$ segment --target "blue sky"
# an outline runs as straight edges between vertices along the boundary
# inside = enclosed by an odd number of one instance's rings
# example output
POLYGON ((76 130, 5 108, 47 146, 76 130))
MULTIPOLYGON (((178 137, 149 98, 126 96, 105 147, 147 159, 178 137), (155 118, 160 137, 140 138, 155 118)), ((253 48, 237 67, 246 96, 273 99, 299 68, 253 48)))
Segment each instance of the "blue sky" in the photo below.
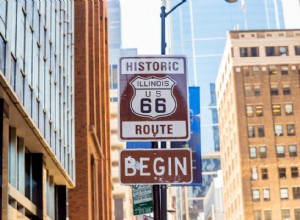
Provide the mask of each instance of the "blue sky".
POLYGON ((120 0, 121 4, 122 22, 122 48, 138 48, 138 53, 141 55, 155 55, 160 54, 160 30, 161 26, 160 15, 161 0, 120 0))

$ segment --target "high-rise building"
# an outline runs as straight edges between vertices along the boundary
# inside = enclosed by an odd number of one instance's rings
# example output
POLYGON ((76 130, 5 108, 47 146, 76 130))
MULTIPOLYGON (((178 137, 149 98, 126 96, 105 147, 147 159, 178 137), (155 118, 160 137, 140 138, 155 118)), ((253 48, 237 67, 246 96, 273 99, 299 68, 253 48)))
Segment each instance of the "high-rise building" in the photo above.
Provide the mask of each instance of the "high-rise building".
MULTIPOLYGON (((250 0, 240 1, 231 4, 223 0, 213 0, 207 1, 191 0, 184 3, 170 14, 170 40, 166 43, 170 48, 166 49, 172 54, 182 54, 187 56, 188 65, 189 83, 190 86, 195 85, 200 87, 201 137, 201 154, 210 158, 211 153, 220 151, 218 118, 216 101, 215 82, 219 65, 225 45, 227 31, 231 30, 262 29, 278 29, 284 27, 283 14, 281 0, 250 0)), ((217 176, 217 170, 206 172, 208 168, 203 165, 203 183, 200 187, 195 186, 190 192, 198 192, 189 195, 190 199, 197 197, 205 196, 207 190, 212 179, 217 176)), ((181 1, 171 1, 171 7, 181 1)), ((221 156, 213 154, 218 159, 221 156)), ((218 165, 221 162, 214 160, 218 165)), ((215 169, 220 166, 214 166, 215 169)))
POLYGON ((67 219, 67 189, 75 187, 75 152, 74 129, 74 51, 73 40, 74 34, 73 30, 74 24, 73 1, 19 1, 13 0, 9 1, 1 0, 0 6, 0 129, 1 133, 0 137, 0 180, 1 184, 0 193, 1 219, 67 219))
POLYGON ((94 0, 96 1, 74 1, 75 35, 74 41, 75 67, 74 71, 75 77, 75 86, 74 90, 75 102, 75 137, 76 149, 75 153, 76 161, 76 188, 69 191, 69 205, 70 219, 112 219, 112 192, 113 188, 111 178, 110 133, 109 87, 108 56, 108 28, 107 1, 94 0))
POLYGON ((219 117, 221 152, 221 158, 224 184, 223 191, 225 219, 253 220, 266 219, 288 219, 295 220, 300 219, 299 201, 300 197, 299 177, 300 112, 300 29, 292 30, 231 31, 228 35, 227 45, 222 59, 216 84, 216 89, 219 117))

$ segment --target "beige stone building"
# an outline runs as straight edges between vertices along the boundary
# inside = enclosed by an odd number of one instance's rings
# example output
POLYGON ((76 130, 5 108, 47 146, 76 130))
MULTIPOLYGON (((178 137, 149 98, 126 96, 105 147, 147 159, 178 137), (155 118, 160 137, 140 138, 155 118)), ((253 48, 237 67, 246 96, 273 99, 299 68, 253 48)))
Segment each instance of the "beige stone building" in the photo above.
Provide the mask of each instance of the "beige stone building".
POLYGON ((221 164, 224 177, 224 205, 225 219, 232 220, 288 220, 300 220, 300 180, 299 176, 300 162, 299 156, 300 138, 300 30, 271 30, 269 31, 231 31, 228 35, 228 40, 220 67, 216 85, 218 101, 221 153, 221 164))
MULTIPOLYGON (((134 219, 132 207, 132 198, 131 187, 120 184, 119 165, 119 157, 120 151, 126 148, 125 142, 119 141, 118 134, 118 102, 110 101, 111 120, 110 118, 111 136, 111 153, 112 161, 111 159, 112 167, 113 194, 114 204, 113 210, 114 218, 112 219, 119 220, 127 220, 134 219)), ((114 97, 117 97, 117 90, 110 90, 111 101, 114 97)))

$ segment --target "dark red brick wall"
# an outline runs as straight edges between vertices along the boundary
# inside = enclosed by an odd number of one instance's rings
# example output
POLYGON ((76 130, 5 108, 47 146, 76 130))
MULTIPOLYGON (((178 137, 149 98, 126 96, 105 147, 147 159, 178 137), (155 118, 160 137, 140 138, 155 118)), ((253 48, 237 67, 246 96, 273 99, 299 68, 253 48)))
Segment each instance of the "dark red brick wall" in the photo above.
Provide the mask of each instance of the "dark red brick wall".
POLYGON ((74 43, 75 51, 75 136, 76 168, 76 185, 75 189, 69 191, 69 213, 70 219, 82 220, 95 219, 100 219, 107 220, 112 219, 112 189, 110 152, 109 101, 108 49, 107 28, 107 5, 106 1, 97 0, 93 1, 74 1, 75 35, 74 43), (95 158, 95 167, 96 172, 92 175, 92 157, 95 158), (93 185, 92 181, 94 175, 95 181, 93 185), (100 147, 97 143, 96 139, 99 141, 100 147))

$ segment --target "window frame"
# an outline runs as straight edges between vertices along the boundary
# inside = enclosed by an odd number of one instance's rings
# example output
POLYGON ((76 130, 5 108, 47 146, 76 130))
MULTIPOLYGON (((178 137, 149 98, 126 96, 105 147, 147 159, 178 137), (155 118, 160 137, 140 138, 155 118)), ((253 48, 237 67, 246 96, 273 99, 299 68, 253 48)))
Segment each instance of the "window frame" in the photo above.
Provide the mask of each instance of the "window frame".
POLYGON ((263 112, 263 105, 256 105, 255 108, 255 113, 257 117, 262 117, 264 115, 263 112))
POLYGON ((264 168, 261 168, 261 179, 264 180, 268 180, 268 170, 265 166, 264 168))
POLYGON ((285 157, 285 149, 284 145, 276 145, 276 154, 277 158, 281 158, 285 157))
POLYGON ((253 125, 248 125, 247 129, 248 127, 248 138, 254 138, 256 136, 255 133, 255 126, 253 125))
POLYGON ((290 219, 290 210, 288 209, 283 209, 281 210, 282 218, 283 220, 290 219))
POLYGON ((264 125, 258 125, 257 127, 257 131, 258 135, 256 136, 261 137, 265 137, 265 132, 264 125))
POLYGON ((280 199, 283 200, 288 200, 289 198, 288 188, 286 187, 282 187, 284 188, 280 188, 280 199))
POLYGON ((270 189, 266 188, 264 189, 263 190, 263 200, 266 201, 270 201, 270 189))
POLYGON ((297 157, 297 145, 295 144, 290 145, 288 146, 289 150, 289 157, 297 157), (292 151, 292 148, 296 148, 294 149, 292 151))
POLYGON ((282 85, 282 93, 284 96, 288 96, 291 95, 291 86, 289 84, 286 84, 282 85))
POLYGON ((279 94, 279 92, 278 85, 273 85, 275 84, 271 85, 270 90, 271 96, 278 96, 279 94))
POLYGON ((300 45, 295 45, 294 47, 295 51, 295 55, 298 56, 300 56, 300 45))
POLYGON ((272 115, 275 116, 281 116, 281 105, 279 104, 272 104, 272 115))
POLYGON ((284 106, 285 111, 285 115, 293 115, 293 104, 291 103, 285 103, 284 106), (291 110, 290 112, 288 108, 289 108, 288 106, 290 106, 290 111, 291 110))
POLYGON ((295 136, 296 135, 295 130, 295 124, 286 124, 287 137, 288 136, 295 136))
POLYGON ((298 167, 291 167, 291 178, 298 178, 299 176, 299 172, 298 167))
POLYGON ((278 169, 278 173, 279 179, 286 179, 287 177, 286 172, 286 168, 284 167, 279 167, 278 169))
POLYGON ((259 154, 260 158, 267 158, 267 150, 266 146, 259 146, 259 154), (264 151, 260 150, 263 149, 264 149, 264 151))
POLYGON ((252 189, 252 201, 255 202, 259 202, 260 200, 260 190, 258 189, 252 189))
POLYGON ((247 117, 253 117, 254 115, 253 105, 246 105, 246 113, 247 117))
POLYGON ((275 136, 283 136, 283 128, 282 124, 275 124, 274 126, 274 130, 275 136))
POLYGON ((249 157, 252 159, 257 158, 257 151, 256 147, 251 147, 253 146, 249 147, 249 157), (253 148, 254 151, 252 151, 253 148))

